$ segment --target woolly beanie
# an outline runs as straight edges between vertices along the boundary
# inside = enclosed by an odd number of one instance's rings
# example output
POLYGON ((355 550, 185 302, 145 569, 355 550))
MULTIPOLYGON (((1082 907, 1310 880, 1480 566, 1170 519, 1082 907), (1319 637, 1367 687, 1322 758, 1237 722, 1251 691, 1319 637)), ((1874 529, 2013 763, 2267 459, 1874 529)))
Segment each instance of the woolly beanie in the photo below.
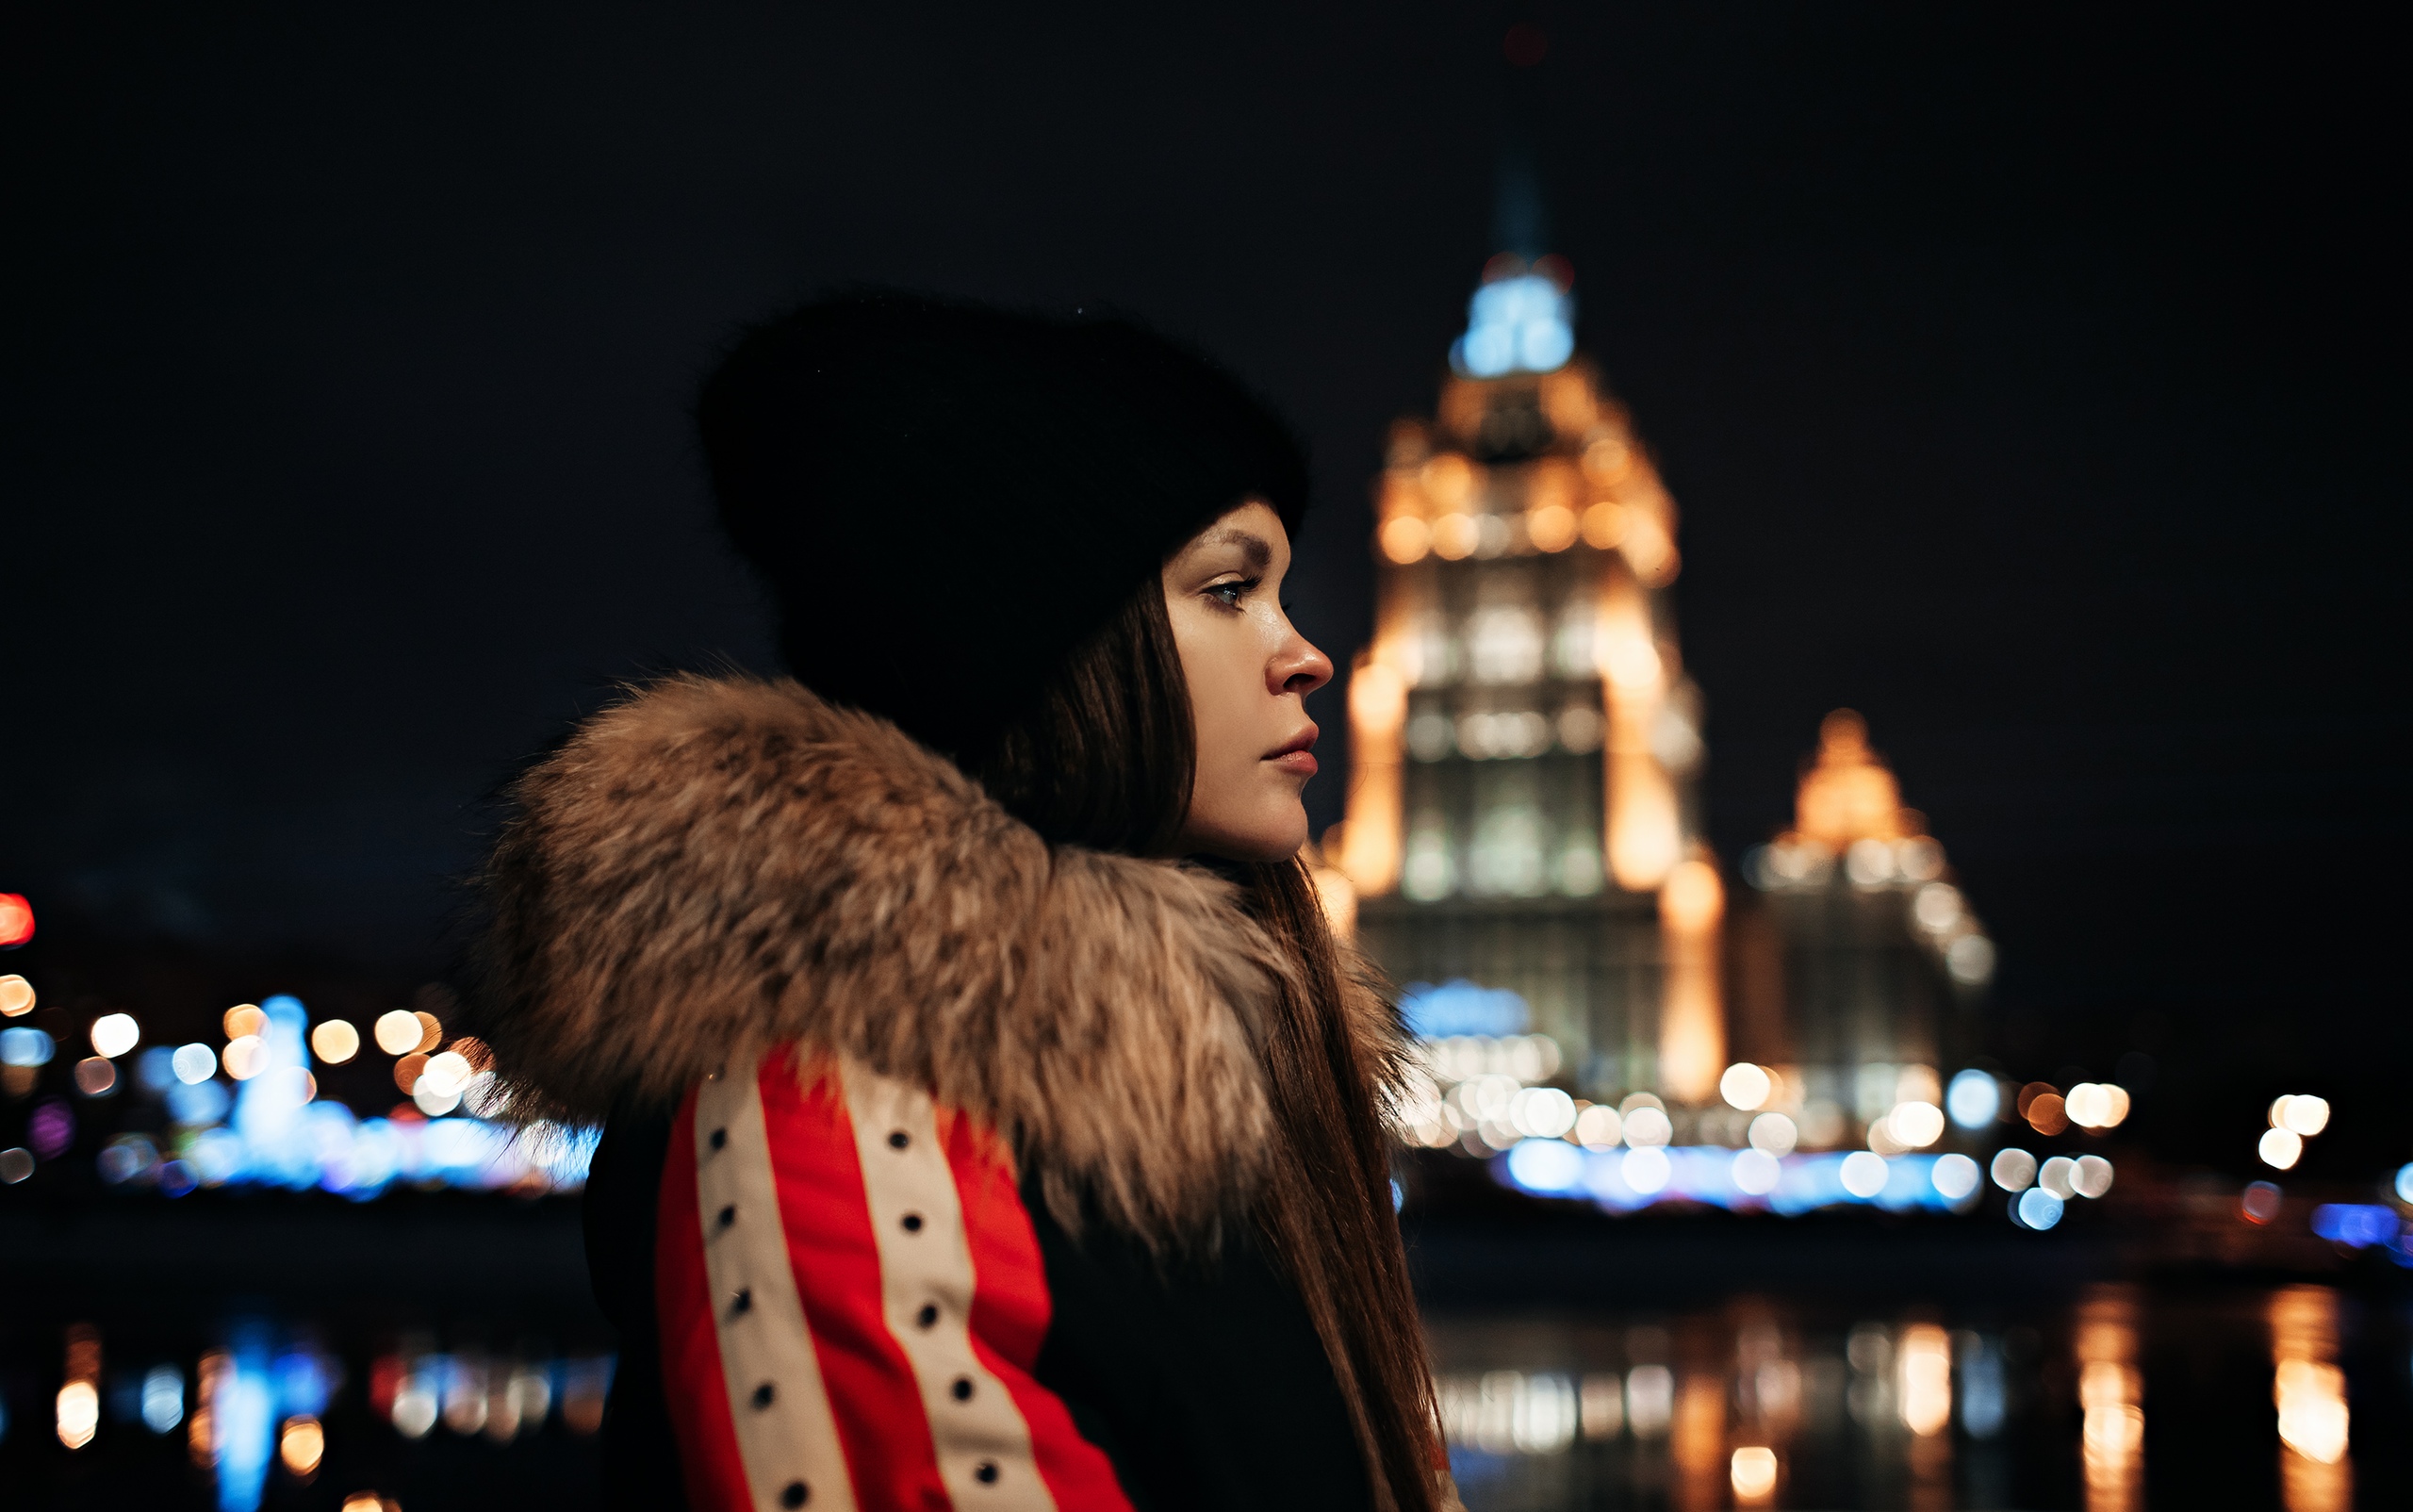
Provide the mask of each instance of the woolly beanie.
POLYGON ((888 717, 928 747, 951 756, 976 756, 1042 689, 1052 672, 1194 533, 1251 497, 1268 502, 1295 534, 1308 488, 1305 452, 1278 416, 1209 360, 1124 320, 1043 317, 878 289, 820 300, 748 330, 702 386, 696 418, 723 526, 777 601, 781 653, 796 679, 826 698, 888 717))

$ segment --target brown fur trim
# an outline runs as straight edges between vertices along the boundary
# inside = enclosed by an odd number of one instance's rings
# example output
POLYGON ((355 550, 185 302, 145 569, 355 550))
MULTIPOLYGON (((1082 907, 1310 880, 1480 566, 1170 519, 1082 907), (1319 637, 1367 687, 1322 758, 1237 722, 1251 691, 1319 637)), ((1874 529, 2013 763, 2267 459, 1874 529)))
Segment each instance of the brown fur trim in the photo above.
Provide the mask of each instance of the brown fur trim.
MULTIPOLYGON (((491 916, 481 952, 477 1015, 519 1113, 592 1120, 629 1104, 668 1105, 719 1065, 772 1044, 797 1043, 928 1087, 940 1102, 989 1123, 1042 1175, 1053 1208, 1070 1218, 1086 1195, 1105 1220, 1153 1239, 1198 1230, 1247 1196, 1272 1126, 1252 1033, 1290 963, 1239 908, 1232 886, 1192 866, 1047 846, 953 766, 879 719, 829 706, 795 683, 680 677, 654 685, 592 720, 514 787, 517 808, 482 879, 491 916)), ((1373 993, 1353 992, 1352 1026, 1371 1075, 1396 1056, 1397 1016, 1373 993)))

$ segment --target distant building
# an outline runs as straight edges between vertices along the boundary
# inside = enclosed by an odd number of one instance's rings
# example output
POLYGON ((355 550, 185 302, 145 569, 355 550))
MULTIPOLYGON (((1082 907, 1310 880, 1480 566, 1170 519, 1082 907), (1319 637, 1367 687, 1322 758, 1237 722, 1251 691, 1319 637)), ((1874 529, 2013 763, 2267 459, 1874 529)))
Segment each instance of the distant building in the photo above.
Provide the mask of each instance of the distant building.
POLYGON ((1361 937, 1398 981, 1509 991, 1530 1008, 1530 1028, 1554 1041, 1579 1091, 1608 1102, 1637 1089, 1686 1105, 1714 1100, 1726 1052, 1717 964, 1724 887, 1700 841, 1694 779, 1701 760, 1699 691, 1683 671, 1668 588, 1679 569, 1675 508, 1623 409, 1574 349, 1569 271, 1562 258, 1501 255, 1486 268, 1434 419, 1398 422, 1376 491, 1378 582, 1374 641, 1356 660, 1350 692, 1354 765, 1346 823, 1326 847, 1358 896, 1361 937))
POLYGON ((1724 880, 1703 840, 1696 781, 1702 762, 1701 694, 1683 671, 1669 586, 1679 571, 1676 510, 1629 418, 1572 342, 1570 272, 1560 258, 1502 255, 1486 267, 1433 418, 1395 423, 1374 499, 1377 584, 1374 638, 1354 661, 1350 690, 1353 767, 1345 822, 1324 840, 1332 901, 1407 996, 1434 1074, 1407 1112, 1417 1138, 1483 1155, 1541 1137, 1614 1148, 1620 1126, 1673 1145, 1816 1151, 1865 1144, 1885 1156, 1931 1147, 1942 1133, 1943 1077, 1975 1047, 1968 1004, 1992 972, 1993 947, 1947 875, 1943 854, 1847 710, 1830 716, 1800 783, 1797 825, 1744 859, 1751 891, 1730 919, 1724 880), (1893 1140, 1887 1116, 1910 1102, 1912 1140, 1893 1140))
POLYGON ((1786 1080, 1798 1082, 1804 1143, 1828 1144, 1867 1139, 1884 1154, 1884 1131, 1871 1129, 1898 1102, 1940 1103, 1939 1071, 1972 1058, 1978 1046, 1974 1000, 1993 974, 1995 948, 1950 875, 1943 847, 1928 831, 1924 815, 1902 804, 1896 779, 1870 746, 1862 716, 1843 709, 1822 721, 1818 752, 1802 768, 1794 827, 1744 856, 1741 869, 1762 905, 1738 916, 1733 943, 1737 1054, 1783 1068, 1786 1080))

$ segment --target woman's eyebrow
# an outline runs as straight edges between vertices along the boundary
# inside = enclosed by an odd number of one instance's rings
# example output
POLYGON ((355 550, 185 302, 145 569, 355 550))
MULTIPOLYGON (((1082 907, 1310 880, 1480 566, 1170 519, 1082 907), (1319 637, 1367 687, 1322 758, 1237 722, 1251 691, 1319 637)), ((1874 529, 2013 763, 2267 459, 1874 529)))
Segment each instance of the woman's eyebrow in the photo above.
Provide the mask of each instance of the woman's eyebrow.
POLYGON ((1239 547, 1249 570, 1263 571, 1271 565, 1272 555, 1270 545, 1260 536, 1238 528, 1226 527, 1210 534, 1202 541, 1203 545, 1230 545, 1239 547))

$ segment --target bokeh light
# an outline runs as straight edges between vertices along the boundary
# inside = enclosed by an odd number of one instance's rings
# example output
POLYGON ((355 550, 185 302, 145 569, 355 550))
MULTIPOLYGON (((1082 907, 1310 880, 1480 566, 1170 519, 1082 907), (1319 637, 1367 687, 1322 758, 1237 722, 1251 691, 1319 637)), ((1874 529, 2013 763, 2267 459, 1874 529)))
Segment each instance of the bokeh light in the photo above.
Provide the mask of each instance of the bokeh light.
POLYGON ((1555 1137, 1523 1140, 1511 1148, 1507 1157, 1511 1176, 1525 1190, 1540 1192, 1564 1192, 1579 1188, 1585 1169, 1582 1150, 1555 1137))
POLYGON ((1745 1149, 1735 1156, 1731 1168, 1731 1179, 1737 1190, 1748 1195, 1760 1196, 1772 1192, 1781 1178, 1782 1167, 1778 1158, 1759 1149, 1745 1149))
POLYGON ((47 1064, 57 1052, 55 1043, 48 1033, 41 1029, 21 1026, 0 1030, 0 1063, 10 1067, 32 1068, 47 1064))
POLYGON ((129 1014, 118 1012, 104 1015, 94 1021, 90 1031, 90 1042, 98 1055, 113 1059, 126 1054, 140 1043, 140 1033, 137 1021, 129 1014))
POLYGON ((2061 1198, 2039 1185, 2027 1190, 2015 1199, 2012 1210, 2018 1222, 2027 1228, 2041 1231, 2052 1228, 2061 1218, 2065 1207, 2061 1198))
POLYGON ((2271 1107, 2269 1120, 2273 1127, 2286 1129, 2301 1137, 2309 1138, 2322 1133, 2329 1121, 2330 1108, 2325 1100, 2316 1096, 2298 1094, 2279 1097, 2271 1107))
POLYGON ((268 1016, 261 1008, 254 1004, 238 1004, 225 1011, 222 1018, 222 1026, 224 1035, 229 1041, 249 1036, 257 1037, 268 1024, 268 1016))
MULTIPOLYGON (((1672 1165, 1665 1149, 1654 1144, 1628 1149, 1621 1161, 1620 1173, 1626 1185, 1635 1192, 1644 1195, 1655 1194, 1666 1187, 1672 1174, 1672 1165)), ((1630 1138, 1633 1121, 1628 1120, 1630 1138)))
POLYGON ((390 1055, 401 1056, 417 1051, 425 1031, 415 1014, 405 1010, 395 1010, 381 1015, 374 1023, 372 1030, 375 1042, 380 1049, 390 1055))
MULTIPOLYGON (((455 1051, 445 1051, 430 1056, 423 1068, 419 1087, 439 1096, 458 1094, 467 1084, 473 1071, 467 1060, 455 1051)), ((1564 1093, 1558 1094, 1563 1100, 1566 1096, 1564 1093)), ((1571 1126, 1571 1105, 1569 1122, 1571 1126)))
POLYGON ((2090 1154, 2078 1158, 2075 1162, 2071 1176, 2071 1185, 2077 1195, 2092 1199, 2101 1198, 2111 1190, 2114 1175, 2112 1163, 2104 1158, 2090 1154))
POLYGON ((1540 505, 1527 512, 1527 537, 1536 549, 1545 552, 1559 552, 1573 545, 1579 534, 1579 522, 1574 511, 1567 505, 1553 502, 1540 505))
POLYGON ((2282 1127, 2266 1129, 2257 1144, 2257 1156, 2263 1163, 2280 1171, 2291 1169, 2302 1157, 2304 1146, 2303 1138, 2293 1130, 2282 1127))
POLYGON ((319 1420, 307 1415, 295 1415, 284 1423, 279 1437, 278 1454, 287 1470, 295 1476, 305 1479, 315 1474, 323 1457, 325 1447, 325 1433, 319 1420))
POLYGON ((1775 1489, 1779 1474, 1779 1462, 1774 1450, 1764 1446, 1743 1446, 1733 1450, 1730 1462, 1730 1481, 1735 1496, 1741 1502, 1756 1502, 1769 1497, 1775 1489))
POLYGON ((1898 1104, 1886 1117, 1887 1131, 1902 1144, 1912 1149, 1924 1148, 1934 1143, 1944 1134, 1945 1122, 1943 1110, 1929 1102, 1914 1101, 1898 1104))
POLYGON ((2039 1134, 2052 1136, 2065 1131, 2070 1124, 2062 1096, 2055 1092, 2048 1091, 2039 1094, 2026 1104, 2025 1115, 2031 1127, 2039 1134))
POLYGON ((310 1043, 313 1053, 327 1063, 339 1064, 349 1061, 357 1054, 361 1042, 358 1031, 348 1020, 331 1019, 318 1024, 311 1032, 310 1043))
POLYGON ((2036 1185, 2065 1202, 2075 1194, 2075 1182, 2076 1161, 2068 1157, 2055 1156, 2044 1160, 2038 1170, 2036 1185))
MULTIPOLYGON (((1724 1100, 1735 1109, 1746 1111, 1755 1111, 1765 1107, 1773 1089, 1773 1084, 1766 1071, 1758 1065, 1743 1062, 1728 1066, 1720 1077, 1719 1092, 1724 1100)), ((1668 887, 1671 893, 1677 884, 1672 876, 1668 887)))
POLYGON ((1853 1196, 1864 1199, 1874 1198, 1885 1188, 1890 1173, 1888 1163, 1884 1158, 1870 1151, 1858 1151, 1849 1155, 1842 1161, 1839 1175, 1842 1187, 1853 1196))
MULTIPOLYGON (((1605 1105, 1595 1105, 1584 1109, 1579 1113, 1574 1131, 1578 1142, 1589 1149, 1601 1150, 1613 1148, 1622 1142, 1622 1122, 1617 1109, 1605 1105)), ((2400 1185, 2413 1178, 2413 1164, 2405 1167, 2406 1175, 2400 1177, 2400 1185)))
POLYGON ((21 974, 0 975, 0 1016, 16 1017, 28 1013, 37 1004, 37 994, 30 981, 21 974))
POLYGON ((166 1435, 182 1423, 185 1410, 184 1379, 182 1372, 173 1365, 157 1365, 146 1372, 142 1379, 140 1412, 143 1424, 156 1434, 166 1435))
POLYGON ((118 1088, 118 1077, 115 1064, 105 1057, 95 1056, 77 1061, 73 1076, 78 1092, 87 1097, 99 1097, 112 1094, 118 1088))
POLYGON ((1794 1120, 1783 1113, 1766 1112, 1755 1117, 1748 1126, 1748 1142, 1752 1148, 1778 1157, 1791 1153, 1799 1141, 1799 1131, 1794 1120))
POLYGON ((96 1433, 100 1412, 99 1393, 90 1380, 69 1380, 59 1389, 56 1398, 56 1431, 60 1443, 70 1450, 81 1450, 91 1442, 96 1433))
POLYGON ((1976 1192, 1980 1180, 1980 1173, 1975 1160, 1964 1155, 1953 1153, 1939 1157, 1930 1173, 1930 1180, 1938 1192, 1948 1201, 1957 1202, 1966 1198, 1976 1192))
POLYGON ((1626 1144, 1636 1148, 1663 1146, 1668 1143, 1673 1134, 1672 1124, 1665 1111, 1654 1104, 1632 1108, 1623 1117, 1623 1134, 1626 1144))
POLYGON ((2128 1093, 2117 1085, 2082 1082, 2073 1086, 2066 1096, 2064 1109, 2070 1121, 2082 1128, 2104 1129, 2116 1126, 2125 1120, 2129 1107, 2128 1093))
POLYGON ((230 1041, 223 1051, 222 1058, 224 1070, 229 1076, 238 1081, 248 1080, 266 1068, 266 1054, 262 1039, 257 1034, 243 1034, 230 1041))
POLYGON ((2030 1152, 2015 1147, 2006 1147, 1995 1154, 1991 1163, 1990 1174, 1994 1183, 2004 1191, 2011 1192, 2023 1192, 2035 1184, 2038 1163, 2030 1152))
POLYGON ((1964 1129, 1978 1130, 1992 1126, 1999 1116, 2001 1105, 2000 1088, 1994 1077, 1982 1070, 1972 1068, 1960 1072, 1953 1077, 1946 1093, 1945 1109, 1954 1124, 1964 1129))
POLYGON ((178 1080, 189 1085, 208 1081, 215 1075, 218 1068, 217 1053, 205 1044, 192 1043, 179 1047, 172 1053, 172 1067, 178 1080))
POLYGON ((0 948, 14 948, 29 942, 35 933, 35 917, 30 903, 22 895, 0 893, 0 948))
POLYGON ((1917 1323, 1904 1329, 1896 1356, 1896 1379, 1902 1423, 1919 1438, 1932 1438, 1949 1426, 1952 1402, 1950 1340, 1943 1328, 1932 1323, 1917 1323))
POLYGON ((2266 1181, 2257 1181, 2247 1185, 2241 1195, 2240 1211, 2244 1220, 2259 1224, 2269 1223, 2280 1214, 2283 1199, 2282 1190, 2275 1184, 2266 1181))

